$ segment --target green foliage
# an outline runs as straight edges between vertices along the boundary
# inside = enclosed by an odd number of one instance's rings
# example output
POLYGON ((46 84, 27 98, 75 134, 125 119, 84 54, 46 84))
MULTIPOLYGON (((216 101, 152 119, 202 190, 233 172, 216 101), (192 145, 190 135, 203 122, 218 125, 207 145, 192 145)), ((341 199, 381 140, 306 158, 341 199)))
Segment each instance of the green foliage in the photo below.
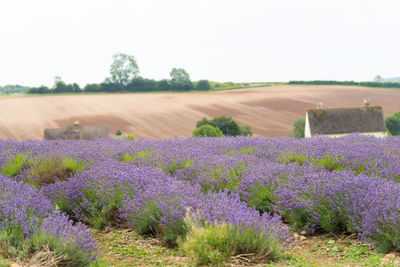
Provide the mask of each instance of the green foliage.
POLYGON ((177 90, 189 90, 193 89, 193 84, 190 79, 189 75, 184 69, 178 68, 173 68, 171 72, 170 71, 171 84, 171 88, 177 90))
POLYGON ((304 118, 300 118, 295 121, 294 120, 293 127, 293 137, 298 138, 304 138, 305 136, 305 120, 304 118))
POLYGON ((117 136, 121 136, 122 134, 122 132, 118 129, 115 134, 117 136))
POLYGON ((133 78, 137 77, 139 70, 135 57, 122 53, 118 53, 113 55, 113 62, 110 67, 111 82, 118 84, 123 88, 127 86, 133 78))
POLYGON ((31 237, 30 244, 31 242, 31 251, 38 251, 42 250, 45 246, 56 255, 64 255, 65 259, 60 262, 57 266, 68 266, 72 267, 87 266, 92 260, 88 259, 86 253, 79 247, 74 244, 74 240, 63 240, 59 239, 47 234, 40 231, 36 231, 31 237))
POLYGON ((400 88, 400 83, 396 82, 364 82, 344 81, 324 80, 315 80, 311 81, 291 81, 287 84, 302 85, 340 85, 359 86, 372 87, 391 88, 400 88))
POLYGON ((94 84, 86 84, 86 85, 83 90, 86 92, 102 92, 103 90, 103 89, 101 85, 102 84, 96 84, 92 83, 94 84))
POLYGON ((57 77, 56 75, 54 84, 52 88, 49 88, 45 86, 35 87, 31 87, 27 92, 27 94, 41 94, 60 93, 78 93, 82 92, 81 88, 80 87, 77 83, 69 84, 64 83, 58 75, 57 77))
POLYGON ((249 263, 254 263, 263 262, 281 257, 281 253, 276 241, 268 236, 267 232, 266 235, 257 233, 255 230, 238 225, 234 226, 225 224, 213 224, 205 223, 201 226, 189 219, 185 220, 190 229, 186 237, 178 239, 179 249, 186 255, 194 259, 197 266, 223 266, 226 260, 237 255, 252 255, 252 257, 247 258, 249 263))
POLYGON ((58 181, 56 179, 63 180, 75 174, 76 172, 80 172, 87 164, 86 162, 79 162, 75 158, 69 157, 59 158, 52 156, 42 158, 34 158, 30 167, 30 172, 32 175, 32 177, 26 176, 24 181, 32 186, 36 187, 40 187, 44 184, 52 184, 58 181))
POLYGON ((74 174, 78 172, 81 172, 83 168, 84 168, 88 165, 87 164, 86 162, 80 162, 76 159, 71 157, 65 157, 61 159, 61 167, 67 170, 72 172, 72 174, 74 174))
POLYGON ((56 204, 60 211, 64 212, 73 218, 76 217, 75 211, 71 210, 70 206, 77 206, 82 209, 76 212, 84 212, 87 218, 82 222, 96 229, 102 229, 107 226, 115 226, 123 220, 118 216, 120 215, 119 210, 123 205, 123 201, 126 194, 132 194, 132 191, 127 192, 120 188, 101 187, 101 185, 90 186, 83 189, 83 197, 75 200, 77 203, 70 203, 71 200, 69 200, 62 198, 57 198, 53 199, 54 203, 56 204), (81 204, 82 200, 83 201, 90 203, 89 208, 85 210, 81 204))
POLYGON ((306 164, 308 159, 303 154, 292 151, 287 151, 285 152, 284 152, 277 157, 277 162, 281 163, 281 164, 297 162, 299 165, 300 166, 304 166, 302 165, 306 164))
POLYGON ((223 134, 221 130, 217 127, 215 127, 211 125, 206 124, 196 128, 195 129, 193 132, 193 137, 218 137, 223 136, 223 134))
POLYGON ((136 141, 136 139, 134 135, 129 133, 126 133, 126 135, 128 138, 128 140, 132 141, 136 141))
POLYGON ((130 161, 135 163, 136 164, 140 162, 145 162, 152 157, 152 153, 150 150, 146 149, 147 150, 142 150, 135 154, 128 153, 123 155, 123 156, 122 160, 125 162, 130 161))
POLYGON ((44 86, 39 86, 41 87, 33 87, 29 88, 29 91, 28 89, 27 94, 47 94, 52 93, 52 89, 51 91, 48 87, 44 86))
POLYGON ((251 128, 251 127, 247 122, 246 124, 240 125, 239 128, 239 135, 242 136, 252 136, 253 134, 251 128))
POLYGON ((219 116, 214 118, 211 120, 206 119, 208 118, 204 118, 196 123, 196 127, 200 127, 203 125, 211 125, 220 129, 225 136, 236 136, 240 134, 239 126, 238 125, 231 117, 219 116))
POLYGON ((270 212, 272 205, 276 202, 274 190, 270 186, 260 185, 255 185, 250 195, 250 197, 247 203, 248 206, 254 208, 262 214, 262 213, 266 212, 270 212))
POLYGON ((158 207, 154 203, 150 202, 141 210, 141 213, 136 215, 136 218, 131 218, 135 221, 133 229, 140 235, 152 236, 156 236, 160 238, 166 242, 170 246, 175 246, 178 238, 183 237, 186 235, 188 229, 184 220, 175 222, 173 225, 166 225, 162 226, 160 220, 158 207))
POLYGON ((241 179, 243 171, 247 168, 245 164, 239 164, 231 167, 227 166, 217 166, 212 168, 207 174, 207 179, 204 179, 200 184, 204 192, 208 191, 221 192, 226 190, 229 192, 233 192, 236 188, 241 179))
POLYGON ((32 234, 29 240, 25 238, 21 231, 10 231, 6 229, 2 229, 0 232, 0 243, 2 247, 2 253, 6 253, 13 258, 27 259, 37 252, 39 252, 46 248, 60 258, 58 266, 64 266, 68 267, 79 266, 87 266, 91 261, 80 247, 74 245, 74 240, 61 240, 45 233, 39 230, 32 234))
POLYGON ((0 95, 20 94, 22 94, 26 93, 29 89, 29 87, 17 85, 7 85, 2 87, 0 85, 0 95))
POLYGON ((3 165, 1 169, 0 174, 5 175, 15 176, 23 167, 26 167, 32 164, 32 158, 27 154, 23 153, 19 153, 14 157, 9 157, 9 160, 3 165))
POLYGON ((212 88, 210 82, 207 80, 200 80, 196 82, 194 88, 197 90, 211 90, 212 88))
POLYGON ((20 153, 13 157, 9 157, 9 160, 3 165, 1 169, 0 174, 13 176, 17 175, 20 170, 24 168, 28 169, 31 176, 29 175, 25 177, 25 182, 35 187, 40 187, 42 183, 48 184, 56 182, 56 178, 63 179, 70 175, 80 171, 88 164, 85 162, 79 162, 74 158, 69 157, 59 158, 61 159, 52 156, 44 158, 33 158, 29 155, 24 153, 20 153))
POLYGON ((385 122, 388 130, 392 136, 396 136, 400 135, 400 112, 396 112, 390 116, 386 117, 385 122))
POLYGON ((176 174, 176 171, 185 169, 193 164, 193 160, 187 159, 181 159, 177 160, 174 158, 173 158, 168 162, 162 162, 158 163, 158 167, 160 167, 165 173, 173 175, 176 174))
POLYGON ((53 92, 56 93, 77 93, 81 92, 81 90, 78 84, 74 83, 75 84, 67 84, 60 80, 59 80, 57 81, 56 81, 53 88, 53 92))

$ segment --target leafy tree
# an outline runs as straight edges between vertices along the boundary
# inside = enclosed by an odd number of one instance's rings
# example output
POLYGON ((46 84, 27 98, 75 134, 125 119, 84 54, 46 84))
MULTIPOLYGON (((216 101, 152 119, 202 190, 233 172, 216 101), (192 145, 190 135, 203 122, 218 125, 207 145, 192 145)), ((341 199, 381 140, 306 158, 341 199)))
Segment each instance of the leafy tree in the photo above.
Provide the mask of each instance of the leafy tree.
POLYGON ((203 125, 211 125, 215 127, 217 127, 222 131, 225 136, 236 136, 240 134, 239 126, 238 125, 231 117, 219 116, 211 120, 209 120, 206 118, 204 118, 196 123, 196 127, 199 127, 203 125))
POLYGON ((305 120, 304 118, 300 118, 293 122, 293 128, 294 126, 292 136, 296 138, 304 138, 305 136, 305 120))
POLYGON ((158 81, 157 86, 157 90, 162 91, 167 91, 171 89, 171 85, 169 81, 165 79, 158 81))
POLYGON ((235 136, 239 135, 239 127, 237 123, 230 117, 221 116, 217 116, 219 117, 216 117, 210 121, 213 126, 220 128, 224 135, 227 136, 235 136))
POLYGON ((388 130, 392 136, 396 136, 400 135, 400 112, 396 112, 390 116, 386 117, 385 122, 388 130))
POLYGON ((28 89, 27 94, 47 94, 51 93, 51 91, 48 87, 44 86, 39 86, 41 87, 35 87, 29 88, 29 91, 28 89))
POLYGON ((189 75, 184 69, 178 68, 173 68, 171 72, 170 71, 171 85, 172 89, 179 90, 189 90, 193 89, 193 85, 190 79, 189 75))
POLYGON ((139 73, 139 69, 135 58, 129 55, 121 53, 113 54, 113 62, 110 67, 111 81, 120 85, 124 89, 131 82, 133 78, 137 77, 139 73))
POLYGON ((209 81, 207 80, 199 80, 196 84, 195 89, 198 90, 209 90, 211 89, 211 85, 209 81))
POLYGON ((378 76, 375 76, 374 81, 379 82, 383 81, 382 80, 382 77, 380 75, 376 75, 378 76))
POLYGON ((239 127, 239 135, 242 136, 252 136, 253 134, 250 126, 247 122, 246 124, 244 124, 240 126, 239 127))
POLYGON ((7 94, 5 95, 12 94, 22 94, 27 93, 27 92, 30 88, 25 86, 15 85, 7 85, 3 87, 0 86, 0 95, 7 94))
POLYGON ((80 87, 77 83, 74 83, 70 86, 72 87, 72 91, 75 92, 81 92, 82 91, 80 87))
MULTIPOLYGON (((55 80, 53 87, 53 92, 56 93, 74 92, 74 87, 73 85, 69 85, 62 81, 60 77, 56 75, 55 80)), ((80 89, 78 85, 76 84, 74 85, 78 86, 80 92, 80 89)))
POLYGON ((203 126, 201 125, 211 124, 210 121, 211 120, 208 120, 205 116, 204 118, 197 122, 196 125, 197 128, 203 126))
POLYGON ((86 85, 83 90, 86 92, 101 92, 102 90, 102 86, 99 84, 86 84, 86 85))
POLYGON ((193 132, 193 137, 218 137, 223 136, 223 134, 221 130, 217 127, 207 124, 206 124, 196 128, 195 129, 193 132))

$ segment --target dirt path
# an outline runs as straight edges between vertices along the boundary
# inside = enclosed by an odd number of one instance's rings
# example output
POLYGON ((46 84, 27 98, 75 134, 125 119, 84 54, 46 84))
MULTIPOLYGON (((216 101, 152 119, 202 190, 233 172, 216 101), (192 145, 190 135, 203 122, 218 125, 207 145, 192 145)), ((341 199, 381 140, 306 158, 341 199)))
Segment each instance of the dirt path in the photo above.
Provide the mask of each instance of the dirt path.
POLYGON ((110 133, 114 134, 117 129, 134 134, 137 137, 143 137, 160 139, 178 136, 190 136, 196 122, 203 117, 212 117, 220 115, 230 116, 239 123, 250 123, 255 135, 276 137, 288 135, 292 130, 293 121, 304 116, 306 109, 315 107, 318 102, 323 102, 326 107, 343 107, 360 106, 365 97, 373 105, 382 105, 385 115, 389 115, 396 111, 400 110, 400 90, 390 90, 355 87, 333 86, 274 86, 264 88, 246 89, 215 93, 146 93, 124 94, 70 95, 46 96, 12 97, 0 98, 0 139, 24 140, 29 139, 43 139, 43 129, 61 127, 70 122, 77 120, 83 125, 109 125, 110 133))

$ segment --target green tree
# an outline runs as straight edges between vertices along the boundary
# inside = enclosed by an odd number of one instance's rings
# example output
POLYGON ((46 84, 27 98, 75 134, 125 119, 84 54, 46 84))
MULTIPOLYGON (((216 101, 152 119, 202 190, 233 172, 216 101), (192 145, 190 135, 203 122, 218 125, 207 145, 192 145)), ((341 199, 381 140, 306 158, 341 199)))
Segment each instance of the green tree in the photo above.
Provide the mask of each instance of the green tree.
POLYGON ((76 84, 76 83, 72 85, 66 83, 62 81, 60 76, 56 76, 55 79, 55 81, 53 87, 53 92, 56 93, 74 92, 74 90, 79 89, 78 93, 80 90, 79 85, 76 84))
POLYGON ((193 89, 193 84, 190 79, 189 75, 184 69, 178 68, 173 68, 171 72, 170 71, 171 85, 172 89, 179 90, 189 90, 193 89))
POLYGON ((51 91, 48 87, 44 86, 41 86, 36 88, 34 87, 30 88, 27 92, 27 94, 47 94, 51 93, 51 91))
POLYGON ((396 112, 390 116, 386 117, 385 121, 387 129, 392 136, 396 136, 400 135, 400 112, 396 112))
POLYGON ((136 60, 133 56, 122 53, 118 53, 113 55, 113 62, 110 67, 111 81, 120 85, 124 89, 131 82, 133 78, 137 77, 139 73, 139 69, 136 60))
POLYGON ((209 120, 205 117, 196 123, 196 127, 201 127, 202 125, 211 124, 210 121, 211 120, 209 120))
POLYGON ((294 126, 292 136, 296 138, 304 138, 305 136, 305 120, 304 118, 300 118, 293 122, 293 128, 294 126))
POLYGON ((193 132, 193 137, 218 137, 223 136, 223 134, 221 130, 217 127, 207 124, 206 124, 196 128, 195 129, 193 132))
POLYGON ((203 125, 211 125, 218 128, 222 131, 225 136, 236 136, 240 134, 239 126, 238 125, 231 117, 219 116, 214 118, 211 120, 206 119, 208 118, 204 118, 196 123, 196 127, 199 127, 203 125))
POLYGON ((199 80, 196 84, 195 89, 198 90, 209 90, 211 89, 211 85, 209 81, 207 80, 199 80))
POLYGON ((102 88, 100 84, 86 84, 86 85, 83 90, 86 92, 101 92, 102 90, 102 88))
POLYGON ((250 126, 247 122, 246 124, 244 124, 240 126, 239 127, 239 135, 242 136, 252 136, 253 134, 250 126))

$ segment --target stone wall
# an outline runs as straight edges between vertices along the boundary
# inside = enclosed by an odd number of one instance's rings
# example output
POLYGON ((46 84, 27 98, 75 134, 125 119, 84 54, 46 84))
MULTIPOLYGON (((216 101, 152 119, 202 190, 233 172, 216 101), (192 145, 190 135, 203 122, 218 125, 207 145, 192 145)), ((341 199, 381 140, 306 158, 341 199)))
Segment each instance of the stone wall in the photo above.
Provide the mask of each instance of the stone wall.
POLYGON ((82 127, 76 128, 78 127, 67 128, 45 129, 44 132, 44 140, 55 140, 59 139, 64 140, 93 140, 97 138, 101 138, 108 137, 108 126, 89 126, 87 127, 82 127))

